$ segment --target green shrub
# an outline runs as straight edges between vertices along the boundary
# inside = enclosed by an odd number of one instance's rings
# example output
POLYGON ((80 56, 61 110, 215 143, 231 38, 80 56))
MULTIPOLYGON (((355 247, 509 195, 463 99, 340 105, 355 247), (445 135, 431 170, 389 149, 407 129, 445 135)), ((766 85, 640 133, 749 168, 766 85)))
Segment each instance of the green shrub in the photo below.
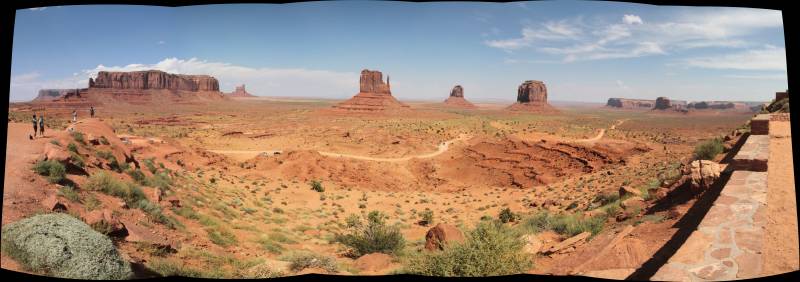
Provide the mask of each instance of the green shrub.
POLYGON ((146 185, 153 187, 158 188, 162 191, 168 191, 173 184, 173 180, 171 178, 167 173, 163 172, 159 172, 150 177, 146 179, 146 185))
POLYGON ((316 180, 312 180, 311 183, 311 189, 318 192, 323 192, 325 191, 323 186, 322 185, 320 181, 316 180))
POLYGON ((475 229, 468 233, 465 242, 447 244, 442 252, 424 252, 411 257, 402 272, 429 276, 448 277, 474 277, 507 275, 523 273, 532 267, 531 256, 521 251, 524 244, 519 238, 518 234, 496 221, 489 222, 484 221, 478 224, 475 229))
POLYGON ((695 159, 702 160, 711 160, 717 155, 723 152, 724 150, 722 142, 718 137, 713 139, 702 142, 695 147, 694 154, 695 159))
POLYGON ((143 162, 146 168, 153 174, 154 174, 157 172, 157 168, 155 166, 153 162, 154 158, 147 158, 149 159, 144 159, 143 162))
POLYGON ((432 210, 428 209, 426 209, 421 212, 420 213, 421 219, 420 223, 422 226, 426 226, 432 224, 434 219, 434 215, 432 210))
POLYGON ((49 142, 54 145, 55 145, 60 147, 61 145, 58 140, 57 140, 54 139, 49 142))
POLYGON ((84 205, 87 211, 91 211, 96 209, 100 207, 102 204, 94 195, 90 194, 87 198, 84 205))
POLYGON ((144 173, 139 169, 134 169, 132 170, 128 170, 127 173, 137 184, 144 185, 146 184, 146 177, 144 173))
POLYGON ((72 164, 80 168, 84 168, 85 166, 85 162, 83 158, 78 154, 74 152, 70 152, 70 159, 72 164))
POLYGON ((111 175, 104 171, 100 171, 90 176, 88 180, 84 185, 87 190, 100 191, 109 195, 121 198, 130 206, 134 206, 142 199, 146 199, 145 195, 141 188, 130 182, 124 182, 111 176, 111 175))
POLYGON ((83 133, 77 131, 73 131, 71 134, 74 140, 84 145, 86 145, 85 139, 83 133))
POLYGON ((110 143, 106 138, 105 136, 101 136, 97 139, 99 139, 100 143, 105 145, 109 145, 110 143))
POLYGON ((46 176, 48 181, 51 183, 59 183, 65 179, 66 171, 65 167, 60 162, 53 160, 49 160, 45 161, 41 160, 34 165, 33 169, 38 175, 46 176))
POLYGON ((285 249, 280 243, 276 242, 269 238, 265 236, 263 237, 262 237, 257 241, 256 242, 261 245, 262 249, 274 254, 281 254, 285 249))
POLYGON ((502 223, 506 223, 515 221, 517 219, 518 215, 514 214, 510 209, 511 208, 505 208, 499 213, 498 217, 502 223))
POLYGON ((392 227, 386 226, 385 220, 386 216, 378 211, 372 211, 367 216, 365 225, 361 220, 348 222, 349 233, 345 234, 336 234, 333 240, 350 248, 352 256, 360 256, 366 254, 378 252, 382 253, 393 254, 399 253, 403 248, 405 244, 405 240, 397 227, 392 227))
POLYGON ((67 148, 70 152, 78 154, 78 149, 76 144, 72 142, 70 142, 67 146, 67 148))
POLYGON ((539 212, 521 222, 520 227, 530 232, 537 233, 546 230, 550 230, 562 235, 571 237, 586 231, 590 232, 594 235, 599 233, 602 229, 607 217, 603 215, 587 218, 583 218, 579 215, 575 214, 551 214, 547 212, 539 212))
POLYGON ((236 244, 237 242, 236 236, 226 229, 220 228, 208 228, 206 230, 208 234, 209 238, 213 243, 223 247, 225 247, 236 244))
POLYGON ((59 190, 58 194, 68 199, 73 202, 80 202, 80 196, 74 187, 70 186, 62 186, 59 190))
POLYGON ((37 215, 3 226, 2 233, 2 251, 7 255, 22 265, 26 270, 45 275, 64 278, 114 280, 131 278, 132 274, 130 266, 126 260, 122 258, 108 237, 95 231, 83 222, 67 214, 59 213, 37 215))
POLYGON ((181 264, 173 261, 162 259, 152 259, 147 265, 148 268, 156 272, 165 277, 177 276, 186 277, 202 277, 202 273, 198 270, 181 264))
POLYGON ((290 254, 280 257, 281 260, 290 262, 289 268, 293 271, 300 271, 307 268, 320 268, 332 273, 338 272, 338 267, 334 258, 309 252, 294 252, 290 254))

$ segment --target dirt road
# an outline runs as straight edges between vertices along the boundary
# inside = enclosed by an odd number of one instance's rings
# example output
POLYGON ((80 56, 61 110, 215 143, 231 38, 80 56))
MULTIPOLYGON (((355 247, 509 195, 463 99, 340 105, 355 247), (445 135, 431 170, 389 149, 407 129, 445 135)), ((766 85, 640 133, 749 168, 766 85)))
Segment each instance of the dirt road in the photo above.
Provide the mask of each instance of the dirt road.
MULTIPOLYGON (((415 158, 423 159, 426 158, 433 158, 447 151, 452 143, 462 140, 468 140, 471 136, 466 134, 462 134, 457 138, 443 142, 438 145, 438 149, 434 152, 425 154, 408 156, 397 158, 384 158, 365 156, 347 154, 331 152, 317 151, 322 155, 332 157, 338 157, 381 162, 401 162, 408 161, 415 158)), ((254 157, 260 154, 265 153, 270 155, 283 152, 280 150, 267 151, 247 150, 208 150, 212 152, 228 155, 238 155, 242 157, 248 156, 249 157, 254 157)))
MULTIPOLYGON (((578 140, 576 141, 578 142, 593 143, 601 139, 604 135, 606 131, 606 129, 600 129, 600 130, 596 136, 591 138, 578 140)), ((622 124, 625 120, 619 120, 616 124, 612 125, 608 130, 613 130, 618 126, 622 124)))

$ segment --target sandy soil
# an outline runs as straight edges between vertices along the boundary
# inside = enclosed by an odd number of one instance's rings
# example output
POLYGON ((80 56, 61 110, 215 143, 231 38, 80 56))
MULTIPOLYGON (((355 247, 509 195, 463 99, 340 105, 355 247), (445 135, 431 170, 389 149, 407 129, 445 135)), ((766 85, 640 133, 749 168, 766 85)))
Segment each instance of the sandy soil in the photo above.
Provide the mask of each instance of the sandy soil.
POLYGON ((767 211, 767 228, 765 233, 763 259, 764 257, 763 275, 771 275, 800 270, 800 257, 798 237, 798 225, 792 153, 790 122, 771 121, 770 126, 770 154, 768 164, 769 169, 768 178, 767 211))

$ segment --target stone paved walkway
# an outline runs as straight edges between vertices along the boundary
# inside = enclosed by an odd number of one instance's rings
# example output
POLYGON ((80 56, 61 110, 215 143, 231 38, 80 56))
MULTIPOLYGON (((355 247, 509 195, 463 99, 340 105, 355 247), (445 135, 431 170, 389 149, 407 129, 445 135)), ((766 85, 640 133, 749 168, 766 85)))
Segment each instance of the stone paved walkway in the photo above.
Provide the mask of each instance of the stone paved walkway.
POLYGON ((734 170, 767 171, 769 154, 770 138, 768 135, 750 135, 737 154, 733 159, 731 163, 731 168, 734 170))

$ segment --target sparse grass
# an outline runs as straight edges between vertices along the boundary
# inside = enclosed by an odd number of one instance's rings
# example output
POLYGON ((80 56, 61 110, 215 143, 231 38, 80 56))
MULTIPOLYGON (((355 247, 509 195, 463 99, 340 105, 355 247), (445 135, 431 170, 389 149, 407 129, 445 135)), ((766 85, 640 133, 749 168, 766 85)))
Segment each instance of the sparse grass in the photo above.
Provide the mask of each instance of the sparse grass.
POLYGON ((51 183, 59 183, 65 179, 66 174, 66 170, 64 166, 60 162, 53 160, 40 160, 34 165, 33 169, 38 175, 46 176, 47 180, 51 183))
POLYGON ((546 230, 550 230, 562 235, 571 237, 584 232, 590 232, 595 235, 602 231, 606 219, 605 215, 603 215, 587 218, 581 218, 581 216, 576 214, 553 214, 543 211, 537 213, 530 217, 523 219, 520 225, 522 229, 533 233, 537 233, 546 230))
POLYGON ((260 244, 262 248, 263 249, 273 254, 280 254, 285 251, 285 249, 279 242, 275 242, 275 241, 266 236, 263 236, 257 240, 256 243, 260 244))
POLYGON ((61 147, 61 144, 58 142, 59 141, 54 139, 49 142, 50 143, 57 146, 61 147))
POLYGON ((218 227, 216 228, 207 228, 206 230, 208 234, 209 238, 213 243, 218 245, 224 247, 230 246, 235 244, 239 241, 234 237, 236 236, 226 229, 218 227))
POLYGON ((427 209, 425 210, 424 210, 420 213, 421 219, 420 224, 423 226, 427 226, 431 224, 433 224, 434 216, 433 210, 427 209))
POLYGON ((89 195, 86 200, 84 204, 84 208, 85 207, 87 211, 92 211, 100 207, 101 206, 101 202, 93 195, 89 195))
POLYGON ((84 137, 83 133, 77 131, 73 131, 71 134, 74 140, 84 145, 86 145, 85 137, 84 137))
POLYGON ((510 208, 504 208, 499 214, 498 216, 499 220, 503 223, 513 222, 519 218, 519 216, 511 211, 510 208))
POLYGON ((67 146, 68 151, 72 152, 77 154, 78 153, 78 149, 76 144, 72 142, 70 142, 67 146))
POLYGON ((79 193, 76 190, 73 186, 62 186, 59 190, 58 194, 64 197, 73 202, 77 203, 81 201, 79 193))
POLYGON ((309 252, 295 252, 282 256, 280 259, 291 263, 289 267, 293 271, 297 272, 307 268, 320 268, 332 273, 338 272, 338 266, 334 258, 309 252))
POLYGON ((146 185, 146 177, 144 173, 139 169, 137 168, 138 169, 128 170, 127 173, 137 184, 142 185, 146 185))

